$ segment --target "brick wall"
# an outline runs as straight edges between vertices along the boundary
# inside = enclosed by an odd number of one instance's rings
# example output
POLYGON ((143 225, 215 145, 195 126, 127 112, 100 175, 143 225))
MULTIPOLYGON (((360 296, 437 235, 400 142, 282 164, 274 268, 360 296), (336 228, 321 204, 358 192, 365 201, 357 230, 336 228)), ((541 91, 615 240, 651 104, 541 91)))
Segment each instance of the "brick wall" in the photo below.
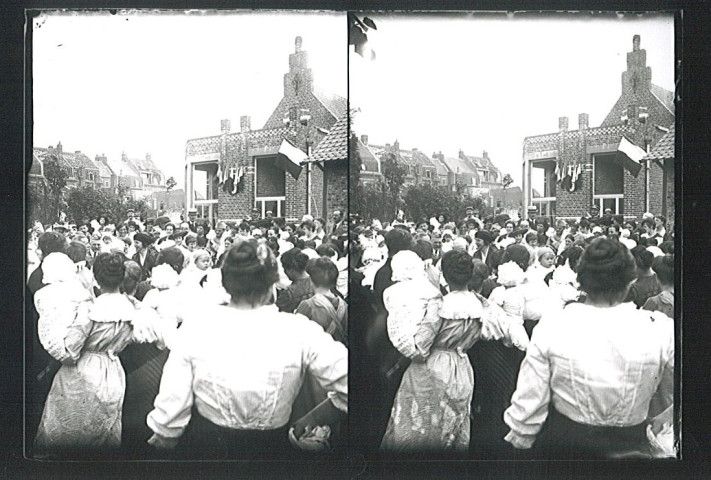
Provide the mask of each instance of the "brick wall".
POLYGON ((347 211, 348 199, 348 170, 347 161, 334 161, 326 163, 327 189, 327 200, 326 211, 329 218, 336 209, 342 212, 347 211))

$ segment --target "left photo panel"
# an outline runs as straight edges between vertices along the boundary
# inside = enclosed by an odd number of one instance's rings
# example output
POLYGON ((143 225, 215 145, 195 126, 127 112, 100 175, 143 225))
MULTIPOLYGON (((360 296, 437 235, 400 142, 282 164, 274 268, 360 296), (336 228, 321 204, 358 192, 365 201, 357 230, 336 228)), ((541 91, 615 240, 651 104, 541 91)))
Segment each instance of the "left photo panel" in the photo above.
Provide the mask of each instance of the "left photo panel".
POLYGON ((27 245, 25 332, 24 458, 51 461, 92 460, 193 460, 302 462, 316 455, 337 457, 347 451, 348 397, 348 36, 345 12, 107 10, 103 11, 35 11, 27 14, 27 110, 32 126, 27 137, 25 226, 27 245))

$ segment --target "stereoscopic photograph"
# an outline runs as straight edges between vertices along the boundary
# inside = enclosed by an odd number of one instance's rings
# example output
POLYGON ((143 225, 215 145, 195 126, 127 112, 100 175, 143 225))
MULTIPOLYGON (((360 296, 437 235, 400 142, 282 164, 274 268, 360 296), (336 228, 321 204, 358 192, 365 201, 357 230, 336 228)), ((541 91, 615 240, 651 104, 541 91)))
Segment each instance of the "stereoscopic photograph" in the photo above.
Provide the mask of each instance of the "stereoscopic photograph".
POLYGON ((349 62, 349 98, 352 110, 351 185, 351 291, 352 343, 350 414, 358 420, 350 437, 374 458, 448 458, 486 460, 547 460, 671 458, 678 456, 679 417, 675 417, 675 336, 680 320, 675 314, 675 50, 673 13, 641 14, 505 12, 432 14, 366 12, 350 16, 356 30, 349 62))
POLYGON ((207 461, 289 465, 342 463, 345 474, 360 475, 371 463, 438 460, 481 461, 679 459, 681 449, 679 280, 677 182, 681 157, 675 145, 679 74, 676 12, 452 12, 192 10, 37 10, 27 10, 28 122, 25 190, 24 459, 45 465, 81 461, 207 461))
POLYGON ((345 14, 324 12, 128 11, 39 11, 29 18, 32 35, 32 158, 27 183, 27 263, 25 456, 41 460, 170 459, 299 461, 311 454, 343 450, 347 442, 348 369, 347 242, 347 35, 345 14))

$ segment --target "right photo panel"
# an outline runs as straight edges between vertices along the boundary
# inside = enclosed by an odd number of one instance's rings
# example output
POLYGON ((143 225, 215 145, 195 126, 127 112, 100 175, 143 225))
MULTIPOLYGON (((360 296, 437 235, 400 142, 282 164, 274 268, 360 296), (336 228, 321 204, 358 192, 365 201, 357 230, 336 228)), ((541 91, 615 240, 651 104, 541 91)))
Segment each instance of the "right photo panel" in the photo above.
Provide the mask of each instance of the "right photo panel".
POLYGON ((521 12, 433 13, 349 12, 350 190, 350 356, 349 433, 353 449, 375 459, 454 459, 493 460, 677 458, 681 420, 675 356, 678 352, 679 306, 675 309, 675 147, 675 13, 626 14, 521 12))

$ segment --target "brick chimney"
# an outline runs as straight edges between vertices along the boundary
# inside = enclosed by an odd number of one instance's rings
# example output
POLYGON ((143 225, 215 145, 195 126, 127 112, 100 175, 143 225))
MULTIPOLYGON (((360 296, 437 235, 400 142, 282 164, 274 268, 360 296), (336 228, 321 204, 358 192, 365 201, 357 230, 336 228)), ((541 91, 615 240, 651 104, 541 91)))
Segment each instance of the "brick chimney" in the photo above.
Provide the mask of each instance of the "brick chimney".
POLYGON ((126 153, 124 152, 122 152, 122 161, 124 162, 128 162, 128 158, 126 153))
POLYGON ((489 159, 488 152, 484 150, 482 156, 483 158, 488 160, 489 159))
POLYGON ((145 157, 147 162, 150 162, 151 160, 151 156, 148 152, 145 157))
POLYGON ((61 154, 63 153, 62 146, 61 142, 58 142, 57 147, 56 146, 57 153, 61 154))
POLYGON ((580 113, 579 116, 579 130, 585 130, 588 128, 589 124, 589 115, 586 113, 580 113))
POLYGON ((308 66, 308 53, 302 49, 302 38, 298 35, 295 39, 295 48, 294 53, 289 56, 289 72, 284 75, 284 97, 296 96, 313 90, 313 82, 311 69, 308 66))
POLYGON ((394 143, 393 148, 395 152, 399 152, 400 151, 400 147, 399 140, 396 139, 394 143))
POLYGON ((641 39, 640 35, 633 35, 633 47, 632 51, 627 53, 627 70, 622 73, 622 94, 638 94, 651 89, 651 80, 652 74, 651 67, 646 66, 646 50, 640 48, 641 39))
POLYGON ((240 119, 240 129, 242 133, 245 133, 251 131, 251 117, 249 116, 241 116, 240 119))
POLYGON ((221 133, 229 133, 231 129, 231 121, 228 119, 222 119, 221 122, 221 133))
POLYGON ((361 135, 360 139, 361 143, 362 143, 367 146, 368 144, 368 135, 361 135))
POLYGON ((559 130, 560 132, 564 132, 568 131, 568 117, 559 117, 559 130))

